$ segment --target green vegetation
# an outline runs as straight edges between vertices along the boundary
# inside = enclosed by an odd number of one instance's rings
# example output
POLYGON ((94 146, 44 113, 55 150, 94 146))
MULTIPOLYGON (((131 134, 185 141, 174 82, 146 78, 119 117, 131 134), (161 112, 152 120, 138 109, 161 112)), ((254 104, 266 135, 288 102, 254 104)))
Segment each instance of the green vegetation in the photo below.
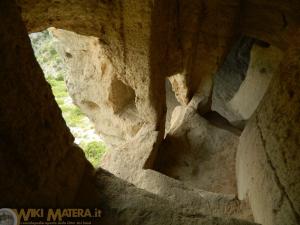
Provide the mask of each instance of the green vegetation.
POLYGON ((49 83, 51 85, 52 91, 58 104, 62 111, 62 114, 67 124, 75 138, 75 142, 83 149, 88 160, 96 167, 99 165, 102 156, 106 150, 106 146, 101 139, 95 132, 93 125, 86 116, 82 113, 78 107, 74 105, 71 98, 68 93, 64 79, 65 70, 60 57, 54 47, 54 41, 48 31, 43 31, 43 32, 31 34, 30 36, 32 44, 37 60, 39 63, 45 74, 46 79, 49 83))
POLYGON ((44 72, 46 78, 50 77, 50 76, 58 79, 59 80, 63 80, 63 74, 65 74, 65 68, 62 59, 58 53, 55 48, 57 44, 55 40, 51 35, 48 30, 44 31, 30 34, 30 37, 32 45, 36 58, 44 72))
POLYGON ((64 119, 65 119, 68 126, 70 127, 74 127, 78 126, 84 128, 86 128, 85 123, 84 125, 85 115, 79 110, 80 109, 70 102, 72 100, 69 97, 65 83, 62 79, 62 81, 51 77, 50 75, 47 79, 47 80, 50 84, 56 100, 62 111, 64 119))
POLYGON ((99 164, 100 161, 102 156, 105 152, 106 148, 104 144, 98 141, 92 141, 94 142, 84 143, 81 146, 85 151, 86 156, 90 161, 93 165, 95 165, 99 164))
POLYGON ((93 126, 86 116, 82 113, 78 107, 73 104, 71 98, 69 97, 65 83, 63 80, 56 79, 50 76, 47 79, 52 88, 53 93, 58 104, 62 111, 63 116, 66 122, 69 127, 75 138, 75 142, 84 150, 86 156, 91 163, 96 167, 98 166, 102 156, 106 150, 106 147, 102 141, 95 133, 93 129, 93 126))

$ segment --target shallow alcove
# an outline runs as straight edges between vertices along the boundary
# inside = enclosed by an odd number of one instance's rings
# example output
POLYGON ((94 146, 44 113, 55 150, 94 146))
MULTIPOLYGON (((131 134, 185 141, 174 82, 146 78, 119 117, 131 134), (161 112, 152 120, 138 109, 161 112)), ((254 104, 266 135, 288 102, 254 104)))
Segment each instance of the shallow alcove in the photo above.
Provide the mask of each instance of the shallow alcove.
POLYGON ((223 64, 215 75, 214 78, 214 84, 212 98, 212 111, 215 111, 225 118, 234 126, 238 128, 243 129, 246 123, 255 111, 263 98, 269 86, 269 84, 273 76, 277 71, 282 58, 282 51, 276 47, 272 46, 265 42, 247 36, 243 36, 238 39, 225 59, 223 64))
MULTIPOLYGON (((197 188, 218 193, 229 194, 237 194, 236 167, 235 159, 239 142, 239 138, 247 122, 255 111, 262 100, 268 88, 274 74, 278 71, 279 65, 282 59, 282 51, 275 47, 271 46, 266 43, 247 36, 243 36, 237 39, 218 71, 214 76, 214 84, 211 99, 211 106, 206 112, 193 105, 193 100, 186 106, 182 105, 174 109, 170 122, 170 129, 162 143, 159 147, 154 164, 154 170, 158 171, 164 174, 197 188)), ((174 86, 181 89, 186 90, 178 85, 179 75, 172 77, 174 86)))
POLYGON ((62 57, 67 68, 65 79, 68 91, 74 102, 91 121, 94 125, 97 133, 100 134, 107 146, 112 147, 119 145, 135 135, 140 129, 142 124, 142 120, 139 116, 136 104, 136 93, 134 89, 122 75, 123 72, 118 72, 118 65, 112 64, 114 63, 108 52, 107 46, 100 41, 99 38, 77 34, 77 33, 60 29, 51 28, 50 31, 57 42, 57 49, 62 57))

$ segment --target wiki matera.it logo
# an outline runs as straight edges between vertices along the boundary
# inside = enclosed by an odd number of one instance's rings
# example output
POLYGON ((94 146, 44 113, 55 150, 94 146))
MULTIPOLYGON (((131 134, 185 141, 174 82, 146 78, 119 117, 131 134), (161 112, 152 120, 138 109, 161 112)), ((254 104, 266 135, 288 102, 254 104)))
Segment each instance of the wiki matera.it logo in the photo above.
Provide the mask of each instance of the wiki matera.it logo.
POLYGON ((0 225, 17 225, 17 221, 18 222, 16 213, 11 209, 7 208, 1 208, 0 211, 0 225))

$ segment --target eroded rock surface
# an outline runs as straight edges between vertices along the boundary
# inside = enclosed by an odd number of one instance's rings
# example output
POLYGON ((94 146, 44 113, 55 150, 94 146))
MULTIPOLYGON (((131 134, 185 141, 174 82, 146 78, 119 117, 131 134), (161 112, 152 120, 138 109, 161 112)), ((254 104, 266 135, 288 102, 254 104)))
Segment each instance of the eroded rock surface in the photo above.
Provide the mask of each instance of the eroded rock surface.
POLYGON ((252 208, 254 216, 257 222, 268 225, 286 224, 293 225, 299 224, 300 200, 299 201, 300 187, 300 179, 299 160, 300 162, 299 141, 300 134, 299 125, 299 112, 300 106, 299 95, 299 73, 300 69, 299 65, 300 47, 299 40, 293 39, 294 43, 284 57, 285 61, 281 64, 280 69, 275 75, 265 96, 259 108, 246 127, 242 135, 238 149, 237 160, 237 170, 239 197, 242 199, 248 198, 252 208))
POLYGON ((172 86, 169 80, 167 78, 166 81, 166 86, 165 84, 166 90, 166 104, 167 108, 166 119, 166 124, 165 128, 166 132, 167 133, 170 127, 171 119, 173 111, 175 108, 175 107, 180 105, 180 104, 177 99, 175 95, 175 93, 172 88, 172 86))
POLYGON ((232 99, 237 91, 244 80, 247 72, 250 59, 250 53, 252 46, 254 42, 254 39, 249 37, 241 37, 235 44, 226 58, 224 63, 214 77, 214 87, 212 97, 212 110, 216 111, 231 122, 238 122, 244 119, 237 113, 228 106, 228 102, 232 99))
POLYGON ((143 120, 139 116, 135 102, 136 98, 135 91, 126 82, 123 77, 119 75, 108 56, 107 51, 101 45, 98 38, 79 35, 75 33, 67 31, 51 28, 50 30, 56 41, 57 48, 65 63, 67 72, 65 76, 65 80, 69 93, 72 98, 74 103, 84 112, 95 125, 96 131, 103 137, 105 142, 109 145, 118 145, 135 136, 143 124, 143 120))
MULTIPOLYGON (((0 71, 1 88, 0 107, 0 192, 2 196, 0 200, 0 208, 37 207, 71 207, 77 197, 78 193, 84 193, 86 203, 98 195, 92 187, 94 182, 92 178, 93 168, 84 155, 83 151, 75 144, 72 136, 61 115, 61 111, 56 103, 49 84, 45 80, 42 70, 35 59, 28 35, 14 1, 0 1, 0 46, 1 50, 0 55, 1 62, 0 71), (90 181, 91 187, 86 183, 85 179, 90 181)), ((84 202, 78 199, 77 205, 84 205, 84 202)), ((90 202, 91 207, 98 204, 90 202)))
POLYGON ((175 108, 172 117, 170 130, 165 139, 160 147, 156 158, 155 169, 169 176, 185 182, 195 187, 208 191, 230 194, 236 194, 235 177, 235 154, 238 142, 238 136, 226 130, 214 126, 198 114, 196 110, 190 107, 182 107, 175 108))
POLYGON ((249 38, 242 38, 232 50, 225 61, 219 72, 215 76, 214 90, 212 97, 212 109, 220 114, 235 126, 242 128, 246 122, 252 115, 258 106, 269 86, 270 81, 273 75, 276 71, 282 59, 282 51, 266 43, 249 38))
MULTIPOLYGON (((118 179, 111 174, 100 169, 97 172, 98 185, 104 193, 100 199, 102 203, 104 201, 107 208, 103 208, 103 224, 122 224, 126 225, 139 224, 155 225, 160 224, 165 225, 169 224, 180 225, 190 224, 201 225, 208 225, 209 224, 214 225, 254 225, 256 224, 248 221, 223 217, 223 218, 211 216, 205 216, 201 211, 195 212, 195 205, 189 205, 191 208, 187 206, 184 207, 179 204, 140 189, 138 189, 134 186, 120 179, 118 179)), ((209 202, 203 202, 203 209, 207 203, 209 202)), ((228 206, 226 213, 230 211, 228 206)), ((218 200, 220 203, 220 198, 218 200)))
MULTIPOLYGON (((155 157, 160 157, 156 153, 158 147, 157 142, 158 132, 152 132, 148 133, 146 128, 144 132, 140 132, 136 137, 126 144, 110 151, 106 153, 102 160, 101 167, 107 170, 118 177, 132 183, 138 187, 154 194, 180 208, 187 214, 192 215, 196 215, 203 214, 224 217, 231 217, 249 220, 252 220, 252 214, 247 204, 238 200, 234 194, 228 195, 210 192, 191 187, 190 184, 179 181, 148 168, 152 168, 155 157)), ((204 179, 207 185, 210 185, 208 181, 204 179)), ((215 177, 220 174, 214 173, 215 177)), ((223 166, 221 170, 225 171, 223 166)), ((189 176, 187 172, 185 176, 189 176)))
POLYGON ((228 103, 229 106, 232 110, 234 112, 241 116, 242 120, 248 120, 252 115, 256 109, 263 98, 269 86, 269 84, 273 76, 277 71, 280 63, 282 59, 282 51, 277 48, 272 46, 268 46, 268 47, 255 44, 251 51, 251 57, 248 70, 247 71, 245 79, 240 86, 239 89, 228 103))
MULTIPOLYGON (((229 0, 198 1, 194 0, 163 1, 123 0, 104 1, 30 0, 18 0, 19 10, 14 1, 2 0, 0 4, 0 59, 1 98, 0 105, 0 159, 1 207, 53 207, 96 206, 103 209, 103 224, 251 224, 231 217, 249 218, 249 211, 242 202, 229 195, 208 193, 186 185, 179 181, 149 169, 159 157, 163 145, 177 132, 180 141, 174 148, 184 145, 184 151, 206 149, 201 155, 209 154, 208 160, 200 161, 194 153, 173 161, 183 168, 185 158, 195 168, 202 167, 206 171, 214 171, 220 175, 216 164, 222 162, 224 173, 230 177, 229 185, 224 183, 224 176, 212 183, 209 179, 200 176, 201 184, 218 191, 232 188, 232 162, 227 163, 234 153, 222 150, 234 135, 219 128, 214 128, 196 114, 200 104, 209 109, 213 75, 218 71, 237 36, 247 35, 266 42, 288 52, 283 59, 279 74, 270 82, 270 86, 257 111, 253 114, 242 135, 239 147, 237 161, 238 192, 241 199, 248 199, 253 211, 254 220, 265 225, 295 225, 299 223, 299 135, 299 49, 300 5, 298 0, 247 0, 243 1, 229 0), (120 128, 119 138, 128 140, 125 144, 108 153, 105 166, 120 177, 114 176, 100 169, 96 173, 84 156, 82 150, 73 144, 74 140, 64 122, 60 111, 35 59, 26 32, 41 31, 51 26, 93 36, 101 45, 85 55, 81 52, 64 51, 67 60, 71 61, 73 56, 80 55, 83 61, 98 56, 98 52, 105 52, 99 59, 87 64, 96 68, 83 68, 78 64, 77 70, 91 74, 110 70, 114 73, 106 81, 104 94, 99 92, 98 86, 90 81, 85 83, 95 88, 93 93, 86 92, 84 82, 80 82, 81 91, 74 91, 77 101, 86 100, 84 108, 97 108, 97 95, 104 96, 108 103, 105 107, 114 115, 124 111, 133 99, 136 107, 135 116, 142 119, 144 126, 131 133, 126 126, 120 128), (174 75, 179 77, 171 82, 178 101, 193 112, 181 114, 163 144, 159 146, 164 137, 166 112, 165 79, 174 75), (127 179, 138 187, 133 186, 120 178, 127 179), (220 190, 215 182, 223 183, 220 190), (25 25, 21 22, 21 10, 25 25), (220 156, 226 152, 225 160, 220 156), (136 187, 154 192, 149 193, 136 187)), ((256 49, 253 53, 260 60, 249 60, 253 65, 248 72, 266 74, 270 71, 276 73, 275 65, 280 59, 273 60, 269 53, 256 49), (270 63, 272 69, 256 67, 259 62, 270 63)), ((240 102, 248 85, 241 86, 240 97, 232 98, 232 107, 247 118, 254 110, 240 102)), ((82 46, 71 46, 75 50, 91 49, 89 41, 82 46)), ((262 89, 267 90, 265 86, 253 94, 257 100, 262 98, 262 89)), ((103 124, 104 128, 114 127, 116 132, 119 124, 103 124)), ((187 175, 195 171, 188 168, 187 175)), ((264 78, 260 83, 268 84, 264 78)), ((77 86, 75 80, 69 82, 77 86)), ((251 79, 245 81, 252 85, 251 79)))

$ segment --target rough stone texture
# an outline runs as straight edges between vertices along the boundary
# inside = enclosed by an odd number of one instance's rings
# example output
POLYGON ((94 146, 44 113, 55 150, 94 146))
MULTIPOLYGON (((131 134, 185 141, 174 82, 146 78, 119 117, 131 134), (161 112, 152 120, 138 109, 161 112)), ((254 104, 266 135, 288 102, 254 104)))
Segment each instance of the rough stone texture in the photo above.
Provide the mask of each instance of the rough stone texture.
POLYGON ((132 183, 138 187, 157 195, 161 198, 170 202, 183 210, 186 214, 196 215, 203 214, 224 217, 232 217, 250 220, 252 220, 252 215, 246 203, 240 201, 233 195, 226 195, 209 192, 190 187, 182 182, 169 177, 147 168, 153 167, 153 157, 158 157, 151 154, 157 150, 157 142, 158 132, 149 132, 145 128, 143 132, 139 132, 136 137, 126 144, 110 151, 106 153, 101 162, 101 167, 107 170, 120 178, 132 183))
POLYGON ((266 48, 259 45, 255 44, 251 51, 251 58, 245 80, 244 80, 236 93, 233 97, 228 103, 230 109, 240 115, 243 120, 248 120, 252 115, 258 106, 269 86, 269 84, 274 73, 276 73, 280 63, 282 59, 282 52, 278 48, 270 46, 266 48))
POLYGON ((281 0, 269 1, 247 0, 243 1, 233 0, 219 1, 221 0, 205 1, 187 0, 141 1, 127 0, 99 1, 89 0, 85 1, 43 0, 37 2, 30 0, 18 0, 26 26, 29 32, 42 30, 51 26, 74 31, 83 34, 98 37, 102 46, 115 69, 119 80, 128 85, 135 91, 135 101, 139 117, 143 119, 145 123, 155 124, 155 128, 163 133, 165 122, 165 77, 170 76, 172 85, 179 102, 185 105, 196 95, 201 96, 202 103, 205 107, 209 106, 212 87, 212 77, 222 64, 236 37, 246 34, 268 42, 284 49, 287 45, 287 37, 292 34, 293 29, 300 24, 300 5, 297 0, 287 1, 281 0), (268 21, 268 29, 264 24, 260 21, 268 21))
POLYGON ((128 142, 120 146, 105 153, 105 154, 101 160, 100 166, 105 169, 111 172, 117 176, 130 182, 134 182, 140 174, 141 170, 145 165, 151 154, 153 150, 156 146, 155 145, 158 138, 158 132, 154 131, 149 132, 148 128, 144 128, 137 134, 135 138, 132 139, 128 142))
POLYGON ((242 128, 245 124, 245 121, 249 119, 256 109, 263 97, 269 86, 270 81, 273 75, 277 70, 282 58, 282 51, 277 48, 262 42, 257 41, 253 44, 254 40, 247 38, 245 43, 245 39, 242 39, 242 48, 237 45, 229 55, 221 69, 215 77, 215 82, 212 101, 212 110, 213 110, 219 113, 233 124, 242 128))
MULTIPOLYGON (((39 31, 52 26, 99 38, 100 45, 113 66, 117 79, 134 91, 124 91, 127 100, 118 102, 116 90, 122 89, 123 85, 112 79, 110 101, 117 103, 110 106, 117 113, 132 96, 134 92, 136 109, 145 126, 137 134, 144 137, 134 137, 135 144, 129 142, 119 150, 127 159, 112 157, 112 162, 121 163, 120 170, 129 168, 133 176, 129 176, 122 170, 119 175, 131 179, 137 186, 153 190, 157 195, 147 193, 101 170, 97 172, 97 189, 95 185, 95 173, 79 148, 73 145, 73 139, 64 122, 40 68, 34 58, 26 31, 14 1, 2 0, 0 4, 0 60, 1 97, 0 106, 0 152, 1 206, 61 207, 82 205, 89 206, 101 204, 104 214, 104 224, 250 224, 244 221, 228 219, 227 216, 239 216, 245 213, 240 207, 241 203, 236 200, 238 207, 233 207, 235 201, 226 195, 213 194, 189 188, 180 182, 151 170, 142 170, 153 167, 154 159, 159 159, 157 150, 165 130, 165 78, 179 73, 181 78, 175 93, 181 103, 188 104, 194 111, 200 107, 196 104, 209 104, 213 76, 223 62, 236 37, 246 35, 265 41, 284 50, 290 48, 279 74, 273 81, 259 109, 247 126, 242 136, 238 156, 237 173, 240 199, 248 197, 254 214, 254 219, 267 225, 297 224, 299 220, 299 127, 299 54, 299 33, 295 32, 300 26, 300 4, 298 0, 247 0, 243 1, 231 0, 198 1, 194 0, 161 1, 125 0, 102 1, 32 0, 18 0, 28 32, 39 31), (166 189, 173 192, 164 191, 162 184, 168 184, 166 189), (147 149, 137 143, 147 144, 147 149), (211 217, 217 214, 223 218, 211 217), (135 154, 124 154, 131 151, 135 154)), ((117 171, 118 166, 108 165, 117 171)))
POLYGON ((73 139, 62 118, 61 113, 39 66, 34 58, 33 51, 30 47, 30 42, 14 2, 7 0, 2 0, 0 4, 1 13, 0 34, 0 46, 2 50, 0 54, 1 63, 0 72, 1 85, 0 118, 1 125, 0 132, 1 136, 0 143, 1 192, 0 207, 70 207, 87 206, 92 207, 97 206, 103 210, 103 224, 147 224, 151 225, 160 224, 218 224, 222 225, 231 224, 249 225, 253 223, 232 219, 200 215, 189 215, 181 213, 180 209, 173 207, 172 204, 153 195, 149 194, 102 171, 97 173, 97 187, 95 182, 96 178, 93 169, 84 157, 82 150, 73 144, 73 139), (108 217, 108 223, 104 222, 108 217), (101 189, 101 198, 99 193, 101 189))
POLYGON ((208 191, 230 194, 236 194, 235 167, 235 154, 238 142, 238 136, 226 130, 216 127, 212 125, 198 114, 193 108, 181 106, 175 108, 172 117, 170 130, 158 151, 154 168, 159 171, 169 176, 185 182, 195 187, 208 191))
POLYGON ((186 212, 190 214, 200 214, 212 215, 222 217, 230 217, 248 220, 249 221, 253 221, 252 212, 247 202, 243 201, 239 201, 235 195, 224 195, 224 194, 208 192, 203 190, 192 187, 188 184, 174 179, 160 173, 156 171, 147 169, 142 171, 138 180, 133 183, 138 187, 141 188, 157 195, 172 202, 174 204, 176 204, 186 212))
MULTIPOLYGON (((82 150, 73 143, 74 139, 70 133, 62 117, 61 112, 54 99, 49 85, 45 80, 43 73, 35 59, 28 35, 22 22, 21 17, 13 1, 0 1, 0 7, 1 11, 0 16, 0 58, 1 62, 0 71, 1 88, 0 107, 0 190, 1 196, 0 207, 66 207, 72 205, 78 193, 86 191, 88 187, 81 181, 85 179, 91 179, 93 168, 86 159, 82 150)), ((97 196, 93 190, 91 181, 90 191, 85 196, 85 201, 91 200, 91 195, 97 196)), ((78 206, 83 202, 77 201, 78 206)))
POLYGON ((187 85, 187 78, 185 75, 181 74, 176 74, 171 76, 170 75, 169 80, 171 84, 173 92, 174 91, 176 98, 178 102, 183 105, 187 105, 189 102, 190 101, 189 96, 189 89, 187 85))
POLYGON ((224 218, 203 215, 201 212, 196 213, 190 210, 187 206, 183 208, 181 205, 145 191, 137 188, 120 179, 116 178, 111 174, 100 169, 97 172, 98 187, 104 192, 100 199, 101 202, 105 202, 106 207, 102 209, 104 216, 102 222, 106 225, 115 224, 130 225, 134 224, 153 225, 184 225, 188 224, 207 225, 255 225, 254 223, 236 219, 224 218))
MULTIPOLYGON (((167 29, 164 21, 168 21, 168 14, 164 13, 163 9, 167 6, 167 2, 156 2, 155 4, 150 1, 121 0, 109 1, 96 1, 92 0, 84 1, 42 1, 36 2, 19 0, 18 2, 22 8, 23 17, 29 32, 38 31, 52 26, 58 28, 69 30, 82 34, 92 36, 99 38, 101 48, 105 55, 112 65, 114 76, 123 83, 121 85, 117 80, 112 89, 118 88, 124 84, 133 89, 135 93, 135 103, 138 117, 142 118, 144 123, 154 125, 155 129, 164 131, 165 120, 165 88, 165 69, 160 68, 160 63, 165 61, 164 57, 167 48, 166 41, 163 37, 167 37, 165 34, 167 29)), ((108 124, 107 127, 113 127, 113 125, 108 124)), ((120 126, 117 126, 113 129, 117 130, 120 126)), ((117 92, 117 90, 112 90, 112 92, 117 92)))
POLYGON ((99 37, 101 42, 108 50, 109 57, 118 72, 136 92, 138 110, 144 120, 155 122, 159 128, 164 124, 164 102, 156 100, 164 96, 164 77, 177 74, 181 75, 179 86, 184 88, 174 93, 186 104, 197 92, 209 99, 212 85, 212 77, 222 63, 236 37, 242 33, 270 43, 284 49, 288 45, 287 38, 300 23, 300 4, 298 0, 287 1, 283 0, 270 1, 266 0, 246 0, 242 2, 235 0, 227 0, 199 1, 193 0, 137 1, 129 0, 99 1, 89 0, 85 1, 43 0, 37 2, 30 0, 18 0, 27 27, 30 32, 42 30, 51 26, 71 30, 83 34, 99 37), (155 64, 166 65, 164 68, 155 64))
MULTIPOLYGON (((231 60, 233 55, 230 54, 225 62, 224 67, 216 76, 214 90, 213 94, 212 109, 218 112, 233 124, 239 126, 243 126, 244 121, 248 120, 256 109, 268 88, 271 78, 276 71, 282 59, 282 51, 275 47, 257 41, 253 46, 251 50, 249 66, 245 64, 240 68, 242 69, 232 73, 232 67, 236 69, 236 63, 231 60), (234 74, 242 76, 242 79, 238 79, 234 74), (244 69, 248 67, 248 71, 244 69)), ((239 53, 235 53, 234 55, 239 55, 239 53)))
POLYGON ((173 22, 171 25, 171 29, 169 45, 169 71, 168 75, 171 76, 172 85, 179 102, 185 105, 190 101, 195 93, 200 93, 207 98, 210 96, 212 81, 212 75, 217 71, 218 67, 222 62, 228 50, 236 32, 237 25, 235 21, 238 17, 240 4, 235 0, 217 1, 211 1, 207 2, 203 1, 185 0, 174 1, 176 2, 171 7, 173 15, 173 22))
POLYGON ((71 30, 83 34, 99 37, 101 43, 105 49, 117 73, 125 83, 134 89, 136 96, 136 104, 139 115, 145 122, 153 124, 162 129, 164 125, 165 97, 164 84, 165 77, 180 74, 186 84, 178 83, 180 87, 187 86, 183 94, 181 88, 176 94, 183 102, 187 103, 197 91, 208 98, 211 90, 212 76, 222 61, 236 32, 237 26, 236 20, 239 15, 240 4, 235 0, 228 0, 220 2, 216 0, 208 2, 190 0, 172 1, 140 1, 129 0, 123 1, 119 0, 111 1, 75 1, 71 2, 63 0, 53 1, 44 0, 37 3, 32 1, 20 0, 18 2, 22 8, 23 17, 29 32, 41 30, 51 26, 71 30))
POLYGON ((118 145, 133 137, 139 130, 143 124, 143 120, 137 116, 139 116, 135 102, 135 91, 119 77, 111 61, 107 56, 106 50, 101 46, 97 37, 89 37, 81 35, 68 31, 51 28, 50 30, 52 34, 56 39, 57 47, 58 51, 64 60, 67 72, 65 79, 68 91, 74 102, 89 118, 95 125, 95 129, 104 139, 107 144, 112 145, 118 145))
MULTIPOLYGON (((299 164, 300 160, 299 143, 300 132, 299 127, 300 92, 299 79, 299 71, 300 43, 298 39, 291 39, 293 44, 285 55, 279 71, 271 82, 270 87, 263 100, 259 108, 246 127, 242 135, 238 150, 237 161, 237 170, 239 197, 242 199, 248 198, 252 208, 255 220, 260 223, 268 225, 287 224, 291 225, 299 224, 300 218, 300 179, 300 173, 299 164)), ((294 34, 297 38, 299 32, 294 34)))
POLYGON ((166 124, 165 128, 166 132, 167 133, 170 127, 170 124, 173 111, 175 108, 175 107, 180 105, 180 104, 177 99, 175 95, 175 93, 172 88, 172 86, 169 80, 167 78, 166 80, 166 103, 167 107, 166 120, 166 124))
POLYGON ((231 122, 237 122, 243 119, 239 114, 231 109, 228 103, 234 96, 237 91, 244 80, 248 69, 248 65, 250 60, 250 53, 254 40, 253 38, 245 37, 241 37, 234 45, 224 62, 224 63, 214 77, 214 85, 212 97, 212 110, 217 112, 227 119, 231 122))
POLYGON ((268 1, 270 0, 247 0, 243 1, 242 8, 242 14, 240 24, 241 31, 245 34, 267 42, 282 49, 286 49, 290 44, 290 36, 293 36, 295 30, 300 24, 300 2, 297 0, 288 1, 282 0, 268 1))
POLYGON ((0 34, 1 58, 1 87, 1 129, 0 156, 1 164, 1 196, 0 207, 56 207, 97 206, 103 209, 103 224, 221 224, 238 224, 245 225, 253 223, 232 219, 200 215, 189 215, 181 213, 180 209, 173 207, 171 203, 138 189, 133 186, 114 177, 101 170, 97 174, 97 184, 94 170, 84 157, 82 150, 73 144, 73 139, 62 118, 61 113, 51 93, 50 87, 46 82, 30 47, 30 42, 13 1, 5 0, 0 2, 1 14, 0 34), (107 217, 109 223, 104 223, 107 217))

